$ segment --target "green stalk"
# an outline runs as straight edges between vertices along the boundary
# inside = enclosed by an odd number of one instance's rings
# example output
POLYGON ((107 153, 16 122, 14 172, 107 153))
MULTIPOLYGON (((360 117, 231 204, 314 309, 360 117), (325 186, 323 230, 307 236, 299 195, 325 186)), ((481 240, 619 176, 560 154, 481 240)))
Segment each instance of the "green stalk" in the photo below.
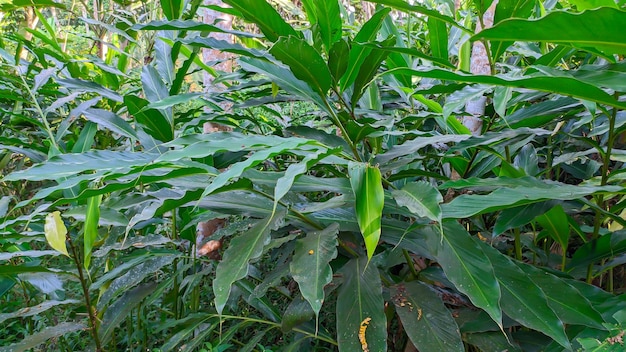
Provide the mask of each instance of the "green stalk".
POLYGON ((72 240, 68 236, 68 242, 73 255, 72 256, 77 268, 80 282, 84 297, 89 319, 91 330, 90 328, 96 347, 96 351, 99 352, 103 351, 101 346, 101 342, 97 331, 98 325, 98 321, 96 316, 96 312, 95 308, 92 304, 86 279, 83 273, 83 267, 82 262, 79 257, 76 248, 73 244, 72 240))
POLYGON ((514 237, 515 255, 516 259, 521 261, 522 259, 522 251, 521 238, 521 234, 519 228, 515 228, 514 230, 514 234, 515 238, 514 237))
POLYGON ((39 115, 42 122, 46 130, 46 132, 50 141, 53 152, 52 155, 60 154, 60 149, 57 143, 51 128, 47 120, 46 115, 41 108, 33 92, 28 85, 23 75, 17 71, 23 83, 25 88, 28 92, 34 105, 36 110, 39 115))
MULTIPOLYGON (((606 151, 603 155, 602 161, 603 161, 601 172, 601 180, 600 185, 604 186, 608 183, 610 162, 611 162, 611 153, 616 136, 615 131, 615 124, 617 112, 617 108, 613 108, 612 113, 608 114, 609 122, 609 127, 606 151)), ((592 235, 592 240, 596 240, 599 236, 599 232, 603 218, 600 211, 595 211, 594 228, 592 235)), ((596 197, 596 203, 598 207, 603 209, 606 207, 604 194, 601 194, 596 197)), ((591 283, 592 279, 593 263, 590 263, 587 269, 586 282, 591 283)), ((619 95, 615 94, 615 98, 617 99, 619 95)))

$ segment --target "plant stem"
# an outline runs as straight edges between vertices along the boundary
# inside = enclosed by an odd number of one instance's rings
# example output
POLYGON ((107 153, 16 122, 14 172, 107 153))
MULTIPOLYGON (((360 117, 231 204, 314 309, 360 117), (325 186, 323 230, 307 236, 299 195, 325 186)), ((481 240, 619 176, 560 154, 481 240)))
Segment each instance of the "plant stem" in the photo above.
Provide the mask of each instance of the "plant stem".
POLYGON ((515 255, 516 259, 521 261, 522 259, 522 251, 521 238, 521 234, 519 228, 515 228, 514 231, 514 237, 515 255))
POLYGON ((88 312, 89 320, 91 326, 91 330, 95 345, 98 352, 102 351, 101 342, 98 333, 97 328, 98 328, 96 312, 91 302, 89 291, 86 280, 83 273, 82 266, 78 253, 75 246, 73 244, 72 240, 68 236, 68 242, 73 255, 72 258, 76 265, 79 274, 79 278, 85 300, 86 307, 88 312))
POLYGON ((415 268, 414 262, 410 256, 409 252, 405 249, 402 250, 402 251, 410 271, 414 276, 416 278, 418 278, 419 274, 415 268))
MULTIPOLYGON (((608 114, 609 126, 606 150, 603 156, 603 162, 601 172, 602 172, 600 185, 605 186, 608 182, 612 148, 616 138, 615 129, 615 124, 617 113, 617 109, 613 108, 612 112, 608 114)), ((594 224, 594 228, 591 239, 596 240, 599 236, 600 228, 603 220, 602 213, 598 209, 595 213, 594 224)), ((605 199, 604 194, 601 194, 596 197, 596 203, 600 209, 605 209, 605 199)), ((587 274, 586 279, 587 283, 591 283, 592 279, 593 263, 590 263, 587 269, 587 274)), ((616 100, 619 95, 615 95, 616 100)))

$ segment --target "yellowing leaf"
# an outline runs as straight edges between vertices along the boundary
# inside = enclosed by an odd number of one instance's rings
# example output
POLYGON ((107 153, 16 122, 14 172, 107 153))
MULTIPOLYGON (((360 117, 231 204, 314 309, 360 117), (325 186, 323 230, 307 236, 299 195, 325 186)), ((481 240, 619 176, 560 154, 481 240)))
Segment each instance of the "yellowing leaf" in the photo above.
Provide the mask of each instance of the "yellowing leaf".
POLYGON ((46 239, 49 244, 52 248, 65 255, 69 257, 69 254, 67 250, 65 241, 66 239, 67 229, 64 224, 60 216, 60 211, 56 211, 51 213, 46 216, 44 230, 46 239))

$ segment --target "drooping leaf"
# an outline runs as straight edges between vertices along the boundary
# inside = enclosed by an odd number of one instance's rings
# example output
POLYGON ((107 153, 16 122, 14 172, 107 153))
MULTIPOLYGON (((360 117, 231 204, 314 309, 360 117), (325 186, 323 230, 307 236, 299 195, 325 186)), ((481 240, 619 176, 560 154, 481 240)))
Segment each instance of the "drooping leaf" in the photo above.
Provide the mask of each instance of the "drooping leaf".
POLYGON ((527 187, 501 188, 487 194, 462 195, 454 199, 449 203, 442 205, 443 214, 443 218, 451 218, 458 219, 467 218, 473 215, 504 209, 512 205, 518 206, 535 203, 552 199, 555 200, 573 200, 593 194, 607 192, 619 192, 622 187, 614 186, 580 186, 551 182, 546 182, 541 184, 533 185, 527 187))
POLYGON ((325 96, 331 85, 332 81, 330 73, 324 60, 318 52, 304 40, 294 36, 279 38, 277 42, 270 48, 270 53, 279 60, 289 66, 294 76, 306 83, 321 96, 325 96))
POLYGON ((37 315, 50 309, 56 307, 60 305, 74 305, 82 303, 78 300, 72 299, 68 299, 61 301, 51 300, 42 302, 34 306, 30 307, 26 307, 13 312, 0 314, 0 323, 4 323, 5 320, 16 318, 23 318, 31 316, 37 315))
POLYGON ((280 15, 271 5, 264 0, 225 0, 224 3, 228 4, 239 11, 247 21, 255 23, 268 40, 272 42, 277 42, 278 38, 283 36, 286 37, 291 36, 300 37, 300 34, 293 29, 280 15))
POLYGON ((340 148, 328 149, 323 149, 309 153, 301 162, 289 165, 289 166, 285 172, 284 176, 277 180, 274 195, 274 201, 277 202, 283 198, 291 188, 296 179, 308 171, 311 167, 330 155, 336 154, 340 152, 340 148))
POLYGON ((573 286, 567 281, 533 266, 524 263, 516 262, 515 264, 526 273, 529 277, 544 293, 548 300, 548 304, 563 323, 588 326, 593 328, 602 329, 603 318, 590 301, 582 292, 573 286))
POLYGON ((384 203, 384 191, 382 186, 380 170, 376 167, 362 163, 351 162, 348 167, 348 171, 350 178, 351 187, 355 196, 355 207, 357 219, 367 250, 368 260, 371 259, 377 247, 381 232, 381 220, 384 203))
POLYGON ((66 245, 66 241, 67 229, 61 218, 59 211, 55 211, 46 215, 44 230, 46 239, 48 243, 52 248, 65 255, 69 257, 66 245))
POLYGON ((426 238, 429 248, 441 266, 447 277, 455 286, 461 292, 468 296, 474 305, 486 311, 489 315, 498 325, 502 327, 502 311, 500 306, 501 296, 500 287, 492 265, 487 256, 464 229, 455 221, 443 221, 443 234, 433 228, 425 229, 421 231, 426 238))
POLYGON ((247 276, 248 272, 249 261, 257 258, 263 253, 263 247, 270 241, 270 232, 276 228, 283 219, 285 214, 281 212, 273 214, 271 217, 259 220, 254 226, 243 233, 233 238, 224 253, 224 258, 217 266, 213 283, 213 291, 215 295, 215 304, 218 314, 222 313, 231 291, 232 285, 237 281, 247 276))
POLYGON ((377 268, 373 265, 367 265, 369 259, 361 257, 349 260, 340 271, 343 275, 344 281, 339 291, 337 299, 337 317, 342 317, 337 319, 337 339, 340 352, 366 351, 364 350, 383 352, 387 350, 387 321, 384 311, 384 302, 382 294, 382 286, 377 268))
POLYGON ((573 46, 583 49, 601 50, 605 55, 626 53, 626 33, 620 29, 626 20, 626 13, 615 8, 605 7, 577 14, 563 11, 555 11, 537 20, 513 19, 503 20, 491 28, 486 29, 473 36, 472 40, 486 39, 492 41, 538 41, 573 46), (588 31, 591 27, 594 31, 588 31), (601 41, 597 40, 602 37, 601 41))
POLYGON ((18 343, 3 347, 0 347, 0 352, 18 352, 27 351, 35 348, 51 339, 73 332, 86 329, 88 325, 84 322, 63 322, 56 325, 50 326, 34 334, 28 336, 18 343))
POLYGON ((401 190, 393 190, 392 194, 398 205, 407 207, 410 211, 418 216, 426 217, 434 221, 441 222, 441 208, 439 204, 443 202, 443 198, 440 192, 429 184, 423 181, 419 181, 406 184, 401 190))
POLYGON ((397 68, 383 73, 384 74, 403 74, 436 79, 470 83, 478 83, 504 86, 518 88, 524 88, 553 93, 557 93, 612 106, 623 109, 626 108, 626 103, 617 100, 613 97, 599 88, 592 85, 570 77, 536 76, 530 76, 512 77, 504 75, 498 76, 477 75, 458 73, 440 69, 428 68, 409 69, 405 68, 397 68))
POLYGON ((320 96, 306 83, 296 78, 290 70, 262 60, 247 58, 242 58, 239 60, 243 69, 248 71, 262 74, 266 76, 287 92, 316 103, 320 107, 325 107, 324 103, 320 96))
POLYGON ((123 136, 130 138, 139 139, 139 137, 136 132, 130 124, 119 116, 112 112, 102 109, 95 109, 91 108, 84 111, 84 116, 90 121, 94 122, 100 126, 108 129, 123 136))
POLYGON ((340 227, 336 224, 332 224, 323 230, 309 233, 306 237, 301 239, 296 242, 296 247, 293 259, 290 265, 290 270, 293 278, 298 284, 302 295, 310 304, 316 316, 318 316, 324 300, 324 288, 332 279, 332 270, 329 264, 331 260, 337 256, 337 234, 340 227))
POLYGON ((84 239, 84 266, 88 271, 90 264, 92 250, 98 236, 98 229, 100 217, 100 207, 102 199, 102 195, 97 195, 99 196, 90 197, 87 202, 87 206, 85 218, 84 239))
POLYGON ((132 152, 104 150, 96 150, 91 152, 71 154, 63 154, 55 156, 48 161, 42 164, 38 164, 28 169, 14 172, 6 176, 4 180, 10 181, 21 180, 28 180, 35 181, 57 179, 63 177, 73 176, 79 173, 90 170, 117 171, 121 171, 131 167, 145 165, 153 161, 158 155, 147 153, 138 153, 132 152))
POLYGON ((524 325, 541 332, 551 337, 560 344, 566 348, 571 348, 569 340, 565 332, 563 323, 548 304, 548 299, 540 288, 536 286, 529 276, 512 262, 513 261, 490 246, 482 245, 482 249, 489 259, 496 275, 502 294, 501 300, 502 310, 510 317, 524 325))
POLYGON ((395 306, 397 313, 408 336, 415 347, 422 351, 464 351, 459 329, 450 312, 443 303, 440 297, 426 285, 418 281, 404 283, 391 287, 391 299, 395 306))
POLYGON ((388 6, 406 12, 414 12, 438 19, 446 23, 448 23, 461 29, 468 33, 471 33, 471 31, 458 24, 454 18, 445 15, 438 11, 429 9, 423 6, 419 5, 413 5, 403 0, 371 0, 370 2, 388 6))

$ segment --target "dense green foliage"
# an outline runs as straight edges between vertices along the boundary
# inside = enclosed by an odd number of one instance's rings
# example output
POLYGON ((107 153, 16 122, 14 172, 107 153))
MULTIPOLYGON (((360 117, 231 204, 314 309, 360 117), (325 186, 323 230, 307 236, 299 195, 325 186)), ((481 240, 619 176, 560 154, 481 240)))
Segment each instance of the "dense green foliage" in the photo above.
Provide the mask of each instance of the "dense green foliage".
POLYGON ((110 12, 91 8, 93 16, 76 18, 73 8, 47 0, 15 1, 2 4, 4 31, 0 33, 0 327, 0 351, 46 350, 313 351, 402 351, 411 344, 421 351, 621 351, 626 324, 625 271, 626 246, 624 181, 626 94, 626 13, 614 1, 498 1, 492 29, 475 30, 491 2, 465 2, 455 11, 453 2, 436 0, 413 5, 401 0, 376 0, 353 8, 336 1, 305 0, 281 12, 264 0, 227 0, 228 7, 210 7, 236 17, 232 30, 200 22, 201 1, 114 2, 110 12), (222 218, 228 222, 208 239, 222 241, 221 259, 196 254, 196 224, 222 218), (461 122, 468 101, 487 97, 481 132, 473 135, 461 122), (491 76, 469 73, 471 42, 480 41, 488 48, 491 76), (219 72, 199 55, 204 48, 232 54, 233 72, 219 72), (202 134, 206 121, 231 126, 233 131, 202 134), (20 10, 38 17, 33 29, 20 23, 20 10), (226 31, 236 38, 232 43, 212 38, 210 33, 226 31), (202 90, 202 75, 213 75, 213 85, 202 90), (59 28, 74 28, 61 37, 59 28))

